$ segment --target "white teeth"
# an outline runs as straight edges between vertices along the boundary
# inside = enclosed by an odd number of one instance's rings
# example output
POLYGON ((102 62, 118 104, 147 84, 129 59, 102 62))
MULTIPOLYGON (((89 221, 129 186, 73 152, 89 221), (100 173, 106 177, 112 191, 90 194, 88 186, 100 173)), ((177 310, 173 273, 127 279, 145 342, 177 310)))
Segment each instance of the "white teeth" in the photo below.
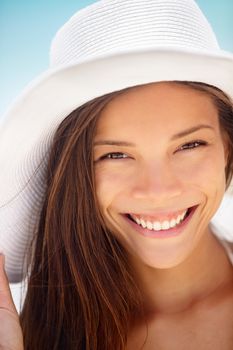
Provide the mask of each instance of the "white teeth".
POLYGON ((181 220, 183 220, 188 210, 188 208, 181 216, 181 220))
POLYGON ((153 228, 153 223, 152 223, 148 221, 147 220, 146 225, 149 230, 152 230, 153 228))
POLYGON ((145 221, 141 219, 140 222, 140 223, 143 228, 147 228, 145 227, 147 226, 145 221))
POLYGON ((173 218, 170 222, 170 227, 175 227, 176 225, 176 220, 174 219, 173 218))
POLYGON ((140 219, 137 218, 135 219, 138 225, 140 225, 140 219))
POLYGON ((153 224, 153 228, 156 232, 157 231, 161 230, 161 224, 158 222, 154 222, 153 224))
POLYGON ((132 215, 131 215, 135 222, 139 225, 150 230, 160 231, 161 230, 166 230, 174 227, 182 222, 188 210, 188 209, 185 211, 175 219, 175 218, 169 221, 157 222, 159 221, 153 222, 136 217, 135 217, 132 215))
POLYGON ((179 224, 181 220, 181 215, 179 215, 176 220, 176 223, 179 224))
POLYGON ((162 224, 162 230, 170 229, 169 228, 170 226, 169 221, 164 221, 162 224))

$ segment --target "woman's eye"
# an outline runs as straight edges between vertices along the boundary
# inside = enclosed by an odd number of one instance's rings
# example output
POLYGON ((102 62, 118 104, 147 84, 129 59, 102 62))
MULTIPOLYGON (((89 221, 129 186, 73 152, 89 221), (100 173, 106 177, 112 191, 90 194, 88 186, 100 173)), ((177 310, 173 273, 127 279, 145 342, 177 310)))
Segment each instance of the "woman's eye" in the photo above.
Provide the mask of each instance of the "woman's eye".
POLYGON ((178 149, 180 150, 191 150, 198 147, 207 145, 207 142, 199 140, 195 140, 195 141, 190 142, 183 145, 178 149))
POLYGON ((120 152, 112 152, 114 153, 109 153, 100 157, 100 160, 109 159, 122 159, 127 158, 129 157, 125 154, 120 152))

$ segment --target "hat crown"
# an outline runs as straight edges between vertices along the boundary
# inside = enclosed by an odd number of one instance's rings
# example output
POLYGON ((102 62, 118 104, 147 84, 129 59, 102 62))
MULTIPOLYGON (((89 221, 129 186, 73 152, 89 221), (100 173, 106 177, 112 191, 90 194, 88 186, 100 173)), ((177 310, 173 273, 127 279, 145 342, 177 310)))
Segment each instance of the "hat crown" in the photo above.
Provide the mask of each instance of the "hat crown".
POLYGON ((168 48, 177 49, 189 49, 201 51, 215 51, 219 49, 216 37, 209 23, 196 3, 192 0, 106 0, 101 0, 77 12, 57 33, 51 45, 50 58, 51 66, 65 65, 74 64, 104 56, 124 52, 128 52, 136 50, 159 49, 164 49, 168 48))

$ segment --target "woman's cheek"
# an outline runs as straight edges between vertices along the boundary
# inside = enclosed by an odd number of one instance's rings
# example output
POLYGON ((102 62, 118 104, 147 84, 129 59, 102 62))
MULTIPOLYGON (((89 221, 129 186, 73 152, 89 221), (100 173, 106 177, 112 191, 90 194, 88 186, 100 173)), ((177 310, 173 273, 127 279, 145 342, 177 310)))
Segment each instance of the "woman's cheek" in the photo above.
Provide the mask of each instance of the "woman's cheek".
POLYGON ((111 197, 115 194, 120 192, 129 187, 133 177, 135 169, 131 166, 132 167, 121 166, 106 164, 101 165, 95 168, 95 181, 97 193, 97 196, 101 198, 103 196, 107 197, 111 197))
POLYGON ((207 151, 202 154, 190 155, 190 157, 184 157, 181 161, 176 163, 176 176, 179 176, 181 181, 185 181, 185 183, 189 183, 204 190, 206 190, 217 187, 225 181, 224 163, 225 161, 221 154, 213 152, 207 151))

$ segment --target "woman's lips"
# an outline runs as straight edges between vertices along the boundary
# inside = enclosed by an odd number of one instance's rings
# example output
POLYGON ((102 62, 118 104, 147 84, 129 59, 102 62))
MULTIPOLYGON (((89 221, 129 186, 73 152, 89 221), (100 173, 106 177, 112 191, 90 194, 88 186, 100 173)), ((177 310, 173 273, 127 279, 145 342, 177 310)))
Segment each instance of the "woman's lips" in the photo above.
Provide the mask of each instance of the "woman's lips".
POLYGON ((176 226, 175 227, 163 230, 156 231, 152 229, 144 228, 140 225, 135 222, 130 216, 130 214, 124 214, 124 216, 128 222, 137 232, 146 237, 159 238, 164 238, 173 237, 178 235, 181 234, 190 221, 198 205, 189 208, 187 213, 182 222, 180 223, 176 226))

